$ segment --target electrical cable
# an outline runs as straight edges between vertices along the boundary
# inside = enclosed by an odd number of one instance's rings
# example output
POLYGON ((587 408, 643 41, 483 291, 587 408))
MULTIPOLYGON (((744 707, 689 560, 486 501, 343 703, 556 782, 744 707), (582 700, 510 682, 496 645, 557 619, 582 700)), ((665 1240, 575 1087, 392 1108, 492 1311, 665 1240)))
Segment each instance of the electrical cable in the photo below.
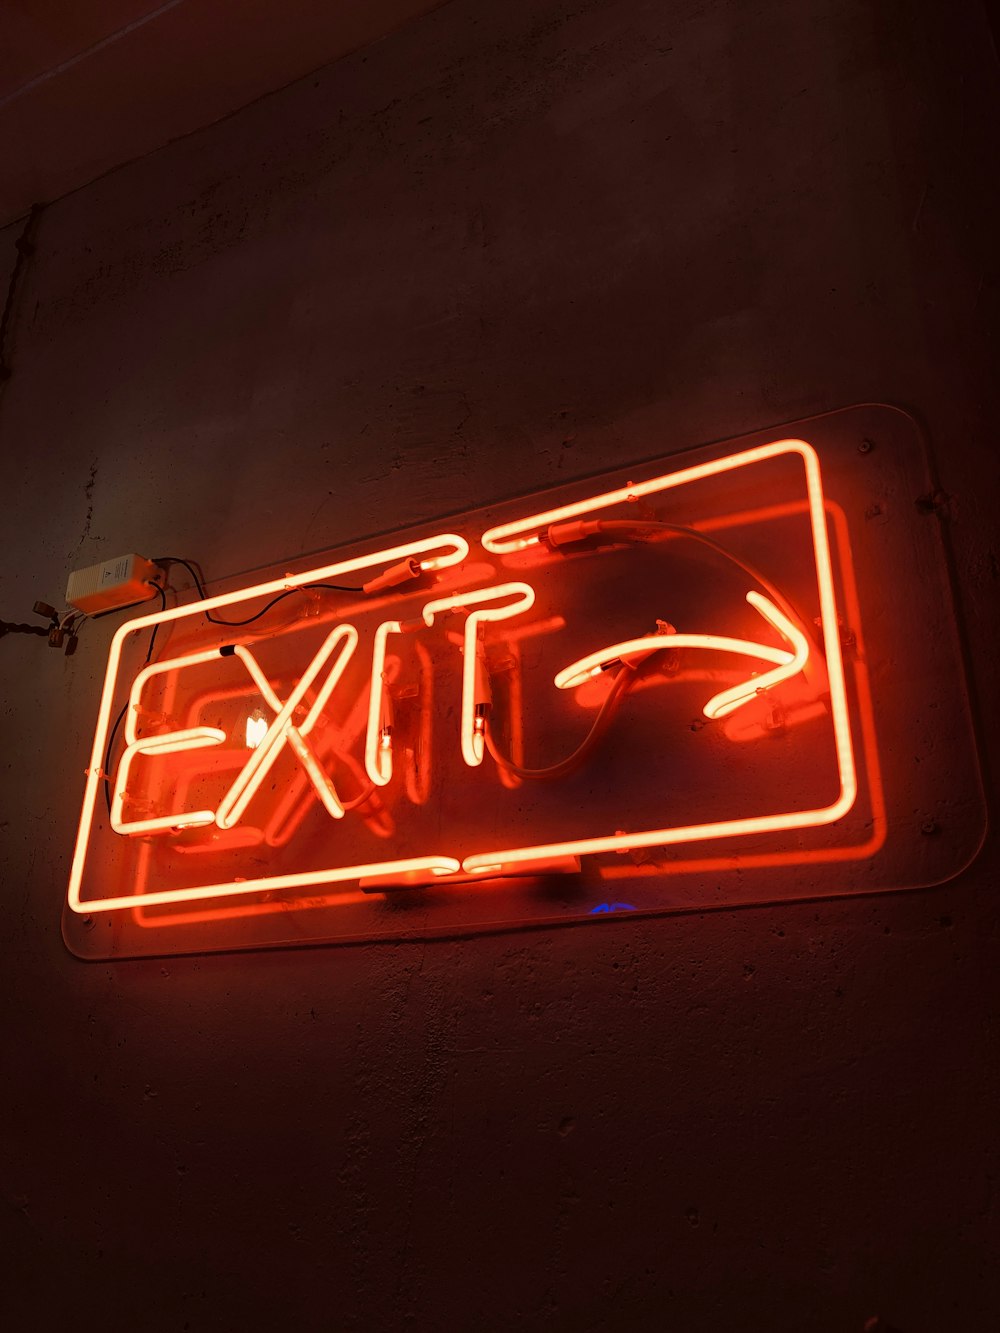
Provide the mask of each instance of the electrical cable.
POLYGON ((0 638, 9 633, 21 633, 46 637, 49 633, 49 627, 44 627, 18 622, 8 622, 0 620, 0 638))
POLYGON ((551 780, 564 776, 580 764, 597 745, 613 720, 637 675, 636 667, 623 662, 611 688, 600 709, 588 734, 574 752, 563 760, 551 766, 540 768, 524 768, 500 753, 496 745, 488 719, 484 731, 487 749, 497 764, 511 774, 525 780, 551 780))
POLYGON ((89 618, 88 614, 79 612, 75 610, 71 610, 64 614, 59 621, 59 627, 61 631, 68 632, 72 635, 76 633, 78 628, 89 618))
MULTIPOLYGON (((51 643, 53 632, 62 635, 68 632, 71 637, 75 635, 77 627, 87 619, 86 615, 71 610, 60 616, 53 611, 49 625, 44 627, 20 622, 9 622, 0 620, 0 638, 9 633, 21 633, 50 638, 51 643)), ((60 647, 61 639, 52 645, 60 647)))
POLYGON ((815 643, 808 621, 803 618, 790 603, 785 595, 764 575, 754 566, 737 555, 728 548, 695 528, 653 520, 630 521, 626 520, 596 520, 593 531, 584 536, 620 532, 624 535, 636 535, 647 531, 651 533, 667 532, 694 540, 708 547, 741 570, 767 592, 770 597, 790 618, 800 624, 809 638, 815 643))
MULTIPOLYGON (((203 613, 210 623, 228 627, 239 627, 252 623, 260 618, 275 605, 286 597, 307 589, 321 589, 342 592, 360 593, 364 590, 360 587, 324 583, 307 583, 283 591, 270 600, 262 609, 253 615, 240 620, 226 620, 215 616, 207 611, 203 613)), ((191 574, 200 597, 203 601, 207 599, 207 593, 199 575, 192 563, 183 558, 172 556, 154 558, 153 563, 159 565, 180 564, 191 574)))

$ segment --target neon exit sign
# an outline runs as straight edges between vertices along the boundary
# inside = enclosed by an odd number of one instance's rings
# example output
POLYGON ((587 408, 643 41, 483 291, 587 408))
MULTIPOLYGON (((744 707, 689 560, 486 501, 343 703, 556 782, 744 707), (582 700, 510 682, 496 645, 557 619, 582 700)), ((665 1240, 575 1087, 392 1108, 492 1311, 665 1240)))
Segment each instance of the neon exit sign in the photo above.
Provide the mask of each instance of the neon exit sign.
POLYGON ((114 635, 98 711, 67 900, 69 917, 110 930, 120 952, 232 947, 289 937, 321 939, 545 919, 609 913, 612 907, 671 908, 671 886, 694 875, 873 861, 885 844, 888 827, 872 694, 857 648, 863 629, 844 509, 827 495, 822 441, 790 436, 715 448, 472 515, 133 620, 114 635), (124 708, 123 725, 104 767, 115 717, 124 708), (140 654, 155 627, 157 651, 146 664, 140 654), (622 901, 620 879, 642 886, 622 901))

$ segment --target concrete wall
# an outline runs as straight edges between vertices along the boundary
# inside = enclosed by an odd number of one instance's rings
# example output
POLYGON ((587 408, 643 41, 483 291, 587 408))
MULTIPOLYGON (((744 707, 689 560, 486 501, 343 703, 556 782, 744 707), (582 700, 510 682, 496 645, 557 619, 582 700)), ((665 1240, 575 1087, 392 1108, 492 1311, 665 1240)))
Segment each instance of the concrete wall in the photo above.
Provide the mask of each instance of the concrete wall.
MULTIPOLYGON (((983 736, 997 731, 989 655, 997 601, 995 396, 989 335, 996 306, 996 58, 978 6, 850 1, 456 0, 386 41, 48 207, 19 297, 0 421, 0 615, 22 620, 35 596, 57 598, 70 568, 131 549, 189 554, 220 575, 635 458, 869 398, 902 403, 925 417, 948 493, 959 594, 978 679, 983 736)), ((71 660, 26 637, 0 642, 4 1119, 3 1218, 10 1327, 102 1329, 595 1329, 841 1333, 880 1313, 905 1333, 994 1329, 998 1312, 993 1161, 996 1142, 996 845, 951 886, 901 895, 457 941, 86 966, 64 952, 58 920, 109 626, 90 625, 71 660)))

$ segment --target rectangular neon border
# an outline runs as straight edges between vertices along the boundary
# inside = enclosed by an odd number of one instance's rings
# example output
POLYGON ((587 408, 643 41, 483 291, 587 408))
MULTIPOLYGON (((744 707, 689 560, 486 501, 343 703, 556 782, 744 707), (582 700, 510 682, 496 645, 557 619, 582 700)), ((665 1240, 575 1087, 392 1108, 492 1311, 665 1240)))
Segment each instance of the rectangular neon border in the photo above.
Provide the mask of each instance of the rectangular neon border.
POLYGON ((483 547, 494 555, 519 550, 537 540, 537 531, 555 523, 784 455, 799 454, 804 464, 841 794, 831 805, 817 809, 485 852, 459 860, 445 855, 414 858, 156 892, 82 901, 80 893, 122 647, 126 636, 146 628, 323 579, 426 552, 447 543, 455 547, 453 554, 425 563, 425 567, 459 564, 469 550, 463 539, 450 533, 392 548, 127 622, 115 633, 109 655, 68 890, 68 907, 79 914, 231 896, 270 890, 331 884, 378 875, 389 876, 422 869, 446 878, 460 869, 475 875, 554 856, 583 855, 829 825, 846 815, 857 799, 857 777, 848 707, 820 465, 815 449, 803 440, 789 438, 545 511, 486 531, 481 538, 483 547))

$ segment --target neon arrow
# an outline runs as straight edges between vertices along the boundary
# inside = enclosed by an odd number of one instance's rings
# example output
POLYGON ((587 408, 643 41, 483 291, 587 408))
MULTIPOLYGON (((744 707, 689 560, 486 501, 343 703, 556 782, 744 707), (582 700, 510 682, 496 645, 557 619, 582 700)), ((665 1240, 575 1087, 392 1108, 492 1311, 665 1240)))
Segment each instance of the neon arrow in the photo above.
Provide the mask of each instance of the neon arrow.
POLYGON ((620 642, 592 653, 561 670, 553 680, 559 689, 572 688, 601 673, 609 664, 635 655, 679 648, 697 648, 752 657, 777 664, 773 670, 751 678, 712 697, 703 707, 704 715, 713 720, 730 714, 765 690, 797 674, 809 658, 809 643, 805 636, 768 598, 753 590, 746 594, 746 601, 793 645, 794 652, 752 641, 708 634, 657 634, 620 642))

